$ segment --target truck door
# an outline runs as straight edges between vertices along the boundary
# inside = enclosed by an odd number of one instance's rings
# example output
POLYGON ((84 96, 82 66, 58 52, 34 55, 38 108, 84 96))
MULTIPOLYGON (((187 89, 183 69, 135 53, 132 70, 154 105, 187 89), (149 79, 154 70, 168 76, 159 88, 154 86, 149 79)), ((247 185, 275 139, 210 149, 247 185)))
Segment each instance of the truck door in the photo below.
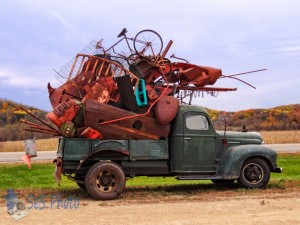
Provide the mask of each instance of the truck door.
POLYGON ((210 121, 205 114, 200 114, 196 112, 188 112, 184 114, 183 129, 184 129, 183 142, 183 167, 184 171, 189 172, 209 172, 207 173, 215 172, 216 168, 216 134, 210 121))

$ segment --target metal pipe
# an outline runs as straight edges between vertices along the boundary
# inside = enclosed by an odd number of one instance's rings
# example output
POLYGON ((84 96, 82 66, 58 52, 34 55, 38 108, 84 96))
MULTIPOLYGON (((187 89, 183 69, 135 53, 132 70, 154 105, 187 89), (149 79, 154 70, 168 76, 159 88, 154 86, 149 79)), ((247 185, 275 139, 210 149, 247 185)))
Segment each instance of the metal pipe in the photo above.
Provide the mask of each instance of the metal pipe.
POLYGON ((173 42, 174 41, 170 40, 167 45, 161 56, 162 59, 164 59, 170 48, 173 43, 173 42))
POLYGON ((56 129, 50 125, 40 119, 25 109, 21 106, 19 106, 20 109, 24 111, 31 116, 45 125, 51 129, 57 131, 57 129, 56 129))

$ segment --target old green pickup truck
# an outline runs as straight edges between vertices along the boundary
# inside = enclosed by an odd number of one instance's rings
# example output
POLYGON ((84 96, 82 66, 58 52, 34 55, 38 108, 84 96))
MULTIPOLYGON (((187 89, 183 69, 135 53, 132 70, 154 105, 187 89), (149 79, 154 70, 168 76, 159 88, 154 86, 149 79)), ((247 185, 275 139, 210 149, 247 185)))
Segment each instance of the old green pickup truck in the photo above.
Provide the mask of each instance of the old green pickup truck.
POLYGON ((263 145, 263 141, 261 135, 255 132, 227 132, 215 130, 206 110, 201 107, 189 105, 180 105, 176 118, 172 121, 170 134, 166 140, 106 140, 71 138, 60 138, 57 154, 55 178, 59 181, 62 173, 77 183, 79 187, 86 189, 94 199, 108 200, 117 198, 124 189, 127 178, 138 176, 173 176, 181 180, 211 180, 215 183, 232 183, 236 180, 243 186, 247 188, 262 188, 268 184, 270 177, 270 172, 281 173, 283 168, 277 167, 276 161, 277 155, 275 151, 263 145))

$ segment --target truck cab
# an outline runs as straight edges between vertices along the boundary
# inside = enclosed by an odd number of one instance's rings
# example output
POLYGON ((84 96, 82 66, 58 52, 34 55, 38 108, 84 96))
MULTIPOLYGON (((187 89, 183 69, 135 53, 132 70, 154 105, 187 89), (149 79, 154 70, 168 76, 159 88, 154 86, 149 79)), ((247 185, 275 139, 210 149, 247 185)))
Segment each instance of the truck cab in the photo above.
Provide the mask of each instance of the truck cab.
POLYGON ((277 155, 275 151, 263 145, 263 141, 261 135, 255 132, 227 132, 215 130, 207 112, 203 107, 188 105, 181 105, 174 120, 172 121, 170 134, 167 139, 161 140, 106 140, 71 138, 61 138, 56 159, 57 170, 55 174, 56 179, 60 182, 60 173, 64 174, 75 181, 80 187, 85 189, 96 199, 116 199, 124 189, 126 182, 126 178, 137 176, 173 176, 181 180, 211 180, 215 183, 231 183, 237 180, 243 186, 247 188, 261 188, 266 186, 270 178, 270 171, 279 173, 283 170, 277 167, 276 160, 277 155))

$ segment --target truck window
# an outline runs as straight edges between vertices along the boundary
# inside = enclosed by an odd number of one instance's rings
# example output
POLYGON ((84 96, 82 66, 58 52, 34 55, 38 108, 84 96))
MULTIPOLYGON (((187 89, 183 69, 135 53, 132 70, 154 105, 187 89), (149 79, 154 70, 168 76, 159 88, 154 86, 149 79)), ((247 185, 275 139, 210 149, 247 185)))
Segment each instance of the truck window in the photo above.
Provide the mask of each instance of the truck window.
POLYGON ((208 121, 206 117, 202 115, 187 115, 186 120, 186 127, 191 130, 208 130, 209 126, 209 125, 208 121))

